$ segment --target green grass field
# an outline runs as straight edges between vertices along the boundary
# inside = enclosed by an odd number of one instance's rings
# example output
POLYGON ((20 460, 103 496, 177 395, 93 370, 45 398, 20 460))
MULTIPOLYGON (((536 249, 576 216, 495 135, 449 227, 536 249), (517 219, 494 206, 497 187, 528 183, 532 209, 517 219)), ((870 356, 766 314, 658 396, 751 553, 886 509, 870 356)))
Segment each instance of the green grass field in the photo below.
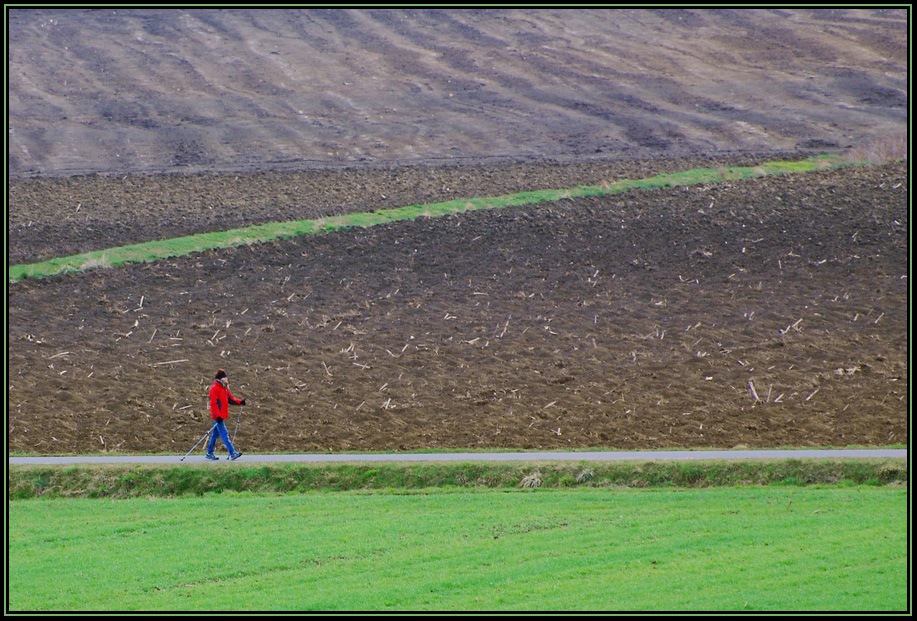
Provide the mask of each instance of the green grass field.
POLYGON ((8 504, 8 606, 10 611, 154 611, 261 610, 388 611, 902 611, 908 610, 908 495, 906 486, 765 487, 674 489, 591 488, 510 491, 443 489, 258 495, 227 493, 194 498, 38 499, 13 501, 8 504))

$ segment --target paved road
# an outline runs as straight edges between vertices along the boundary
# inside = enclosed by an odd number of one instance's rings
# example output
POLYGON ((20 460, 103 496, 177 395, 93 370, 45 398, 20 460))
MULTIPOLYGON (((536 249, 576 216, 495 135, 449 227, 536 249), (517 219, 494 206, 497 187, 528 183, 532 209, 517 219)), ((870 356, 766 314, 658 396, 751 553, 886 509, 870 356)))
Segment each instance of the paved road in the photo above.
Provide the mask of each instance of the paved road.
MULTIPOLYGON (((436 453, 350 454, 244 455, 236 463, 265 462, 425 462, 464 461, 612 461, 706 460, 783 459, 907 458, 907 449, 815 449, 811 450, 735 450, 713 451, 650 451, 628 452, 544 452, 436 453)), ((173 464, 186 463, 202 463, 206 462, 202 453, 198 452, 183 459, 183 455, 165 456, 95 456, 9 457, 9 464, 45 465, 56 464, 99 463, 173 464)), ((227 464, 225 454, 220 461, 227 464)))

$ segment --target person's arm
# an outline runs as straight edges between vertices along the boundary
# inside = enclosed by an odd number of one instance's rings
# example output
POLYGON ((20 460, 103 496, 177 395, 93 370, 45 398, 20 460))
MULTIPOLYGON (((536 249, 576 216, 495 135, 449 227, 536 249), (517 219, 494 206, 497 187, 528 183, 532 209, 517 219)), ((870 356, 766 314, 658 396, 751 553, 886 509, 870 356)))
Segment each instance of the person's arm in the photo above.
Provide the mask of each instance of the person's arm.
POLYGON ((227 393, 229 401, 230 404, 235 405, 245 405, 245 399, 241 399, 241 400, 235 398, 227 389, 227 393))

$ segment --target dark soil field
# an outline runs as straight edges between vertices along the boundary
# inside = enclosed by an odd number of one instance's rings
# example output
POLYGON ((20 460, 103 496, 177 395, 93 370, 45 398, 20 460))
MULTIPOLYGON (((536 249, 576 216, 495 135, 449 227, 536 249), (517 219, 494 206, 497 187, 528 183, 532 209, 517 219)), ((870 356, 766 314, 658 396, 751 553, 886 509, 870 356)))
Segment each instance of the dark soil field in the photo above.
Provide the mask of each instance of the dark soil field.
MULTIPOLYGON (((908 442, 908 166, 905 162, 579 199, 391 224, 8 285, 8 449, 25 452, 185 452, 208 430, 207 391, 218 366, 228 370, 231 392, 246 399, 236 442, 243 451, 327 451, 444 448, 621 448, 887 445, 908 442)), ((537 189, 592 185, 698 167, 712 168, 843 151, 906 129, 907 23, 903 11, 206 11, 9 11, 10 85, 8 261, 21 263, 135 242, 246 225, 537 189)), ((228 424, 234 430, 241 411, 233 407, 228 424)))
POLYGON ((401 223, 216 252, 149 264, 9 285, 9 448, 22 451, 181 451, 207 430, 206 393, 216 367, 229 371, 233 393, 247 399, 237 441, 245 451, 320 451, 462 447, 751 447, 881 444, 907 442, 907 171, 901 164, 574 200, 401 223))

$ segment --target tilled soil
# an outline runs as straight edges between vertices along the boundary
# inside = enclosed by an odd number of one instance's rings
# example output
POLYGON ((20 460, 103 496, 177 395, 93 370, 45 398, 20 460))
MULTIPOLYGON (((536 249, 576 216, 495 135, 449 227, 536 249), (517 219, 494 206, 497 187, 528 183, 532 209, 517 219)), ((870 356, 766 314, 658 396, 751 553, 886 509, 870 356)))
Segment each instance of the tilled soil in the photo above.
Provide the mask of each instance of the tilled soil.
POLYGON ((763 161, 804 157, 797 153, 767 152, 681 158, 659 157, 641 161, 622 160, 580 161, 574 159, 558 160, 482 161, 474 165, 464 164, 329 168, 294 172, 268 171, 246 173, 94 175, 13 179, 8 186, 9 205, 14 206, 8 215, 8 254, 11 264, 34 262, 127 244, 279 221, 298 220, 474 197, 495 196, 525 191, 603 184, 698 168, 713 168, 725 165, 752 166, 763 161))
MULTIPOLYGON (((320 451, 482 447, 491 448, 813 446, 907 442, 907 166, 892 165, 593 198, 401 223, 8 285, 8 447, 17 452, 127 451, 186 452, 208 429, 206 394, 216 367, 228 370, 233 392, 249 403, 228 421, 243 451, 320 451)), ((9 11, 8 260, 18 264, 125 244, 248 225, 539 189, 593 185, 669 172, 869 148, 907 130, 908 15, 905 9, 487 9, 51 9, 9 11)))
MULTIPOLYGON (((870 445, 907 442, 908 181, 906 163, 587 198, 399 223, 196 255, 148 264, 9 284, 8 449, 35 452, 143 451, 185 453, 208 429, 206 395, 216 367, 227 369, 233 394, 248 399, 244 409, 232 408, 228 424, 243 451, 324 451, 444 448, 621 448, 870 445)), ((91 221, 106 229, 102 237, 81 239, 79 218, 56 220, 55 208, 37 196, 83 178, 18 185, 48 236, 70 250, 213 228, 214 221, 240 223, 304 214, 299 203, 334 210, 349 200, 307 201, 303 175, 271 173, 245 185, 247 209, 231 210, 229 198, 212 216, 205 198, 171 221, 153 208, 148 220, 117 210, 91 221)), ((558 177, 558 164, 502 169, 337 170, 335 187, 361 187, 400 202, 447 197, 447 188, 487 195, 535 185, 563 187, 572 178, 595 183, 595 175, 648 176, 654 169, 576 169, 558 177), (397 179, 411 178, 399 194, 397 179)), ((11 223, 10 257, 38 257, 27 227, 11 223)), ((137 177, 100 197, 97 205, 123 200, 138 187, 137 177)), ((165 186, 163 179, 142 179, 142 192, 165 186)), ((368 196, 360 208, 382 205, 368 196)), ((211 181, 173 178, 179 184, 211 181)), ((75 191, 95 192, 91 183, 75 191)))
POLYGON ((579 8, 431 9, 403 8, 322 9, 318 8, 10 8, 8 23, 8 170, 11 176, 309 169, 324 165, 474 161, 486 158, 618 157, 638 160, 661 154, 687 156, 704 152, 847 148, 906 129, 908 117, 909 14, 906 8, 639 9, 579 8))

